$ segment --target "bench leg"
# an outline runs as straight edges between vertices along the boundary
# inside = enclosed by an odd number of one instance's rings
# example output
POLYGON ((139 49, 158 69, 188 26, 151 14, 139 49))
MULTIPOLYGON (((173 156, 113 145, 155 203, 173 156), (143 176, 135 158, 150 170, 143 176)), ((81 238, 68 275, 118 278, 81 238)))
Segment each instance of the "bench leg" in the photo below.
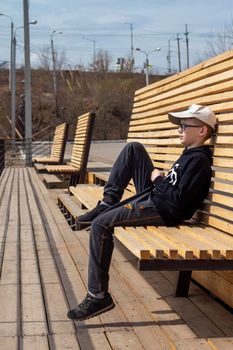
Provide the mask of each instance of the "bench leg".
POLYGON ((179 271, 176 283, 174 292, 174 296, 179 297, 188 297, 188 294, 191 277, 192 271, 179 271))
POLYGON ((69 186, 76 186, 79 182, 79 174, 71 174, 69 181, 69 186))

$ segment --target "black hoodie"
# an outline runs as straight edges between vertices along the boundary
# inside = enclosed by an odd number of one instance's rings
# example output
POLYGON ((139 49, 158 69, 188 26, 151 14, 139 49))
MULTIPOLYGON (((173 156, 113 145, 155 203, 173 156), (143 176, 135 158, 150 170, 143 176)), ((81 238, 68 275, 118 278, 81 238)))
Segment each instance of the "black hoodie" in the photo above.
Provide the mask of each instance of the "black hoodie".
POLYGON ((155 187, 151 195, 151 199, 155 204, 162 218, 167 226, 174 226, 179 224, 184 220, 190 219, 203 201, 207 196, 210 184, 212 171, 211 170, 211 151, 207 145, 202 146, 189 149, 185 149, 179 159, 175 163, 165 178, 158 176, 153 182, 155 187))

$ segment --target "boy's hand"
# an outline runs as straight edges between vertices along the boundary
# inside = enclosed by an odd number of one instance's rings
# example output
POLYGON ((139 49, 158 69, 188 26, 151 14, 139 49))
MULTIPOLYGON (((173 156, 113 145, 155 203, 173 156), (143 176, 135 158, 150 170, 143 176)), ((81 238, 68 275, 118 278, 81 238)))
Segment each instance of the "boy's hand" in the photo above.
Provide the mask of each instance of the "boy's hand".
POLYGON ((151 175, 151 179, 152 183, 158 176, 160 176, 164 177, 164 172, 162 172, 155 168, 152 172, 151 175))

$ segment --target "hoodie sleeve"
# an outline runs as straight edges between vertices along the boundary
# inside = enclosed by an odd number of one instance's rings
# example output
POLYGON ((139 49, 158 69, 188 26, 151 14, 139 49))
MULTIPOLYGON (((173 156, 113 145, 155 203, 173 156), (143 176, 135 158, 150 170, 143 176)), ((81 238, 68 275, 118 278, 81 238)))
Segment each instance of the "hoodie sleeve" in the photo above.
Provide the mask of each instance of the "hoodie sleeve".
POLYGON ((197 195, 205 197, 207 193, 209 187, 211 176, 211 169, 208 160, 204 157, 200 157, 196 158, 191 158, 185 165, 183 171, 181 171, 180 177, 175 185, 171 184, 166 178, 159 176, 154 180, 155 194, 157 190, 161 196, 173 204, 173 206, 180 210, 190 203, 197 195))

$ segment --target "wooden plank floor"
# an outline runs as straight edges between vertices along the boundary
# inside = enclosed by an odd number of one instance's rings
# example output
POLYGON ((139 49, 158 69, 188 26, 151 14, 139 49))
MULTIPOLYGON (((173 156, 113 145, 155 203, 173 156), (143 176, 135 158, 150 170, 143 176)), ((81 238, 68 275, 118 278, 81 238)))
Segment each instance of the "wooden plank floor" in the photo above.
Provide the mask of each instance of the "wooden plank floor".
POLYGON ((75 232, 71 230, 55 203, 56 191, 46 189, 33 168, 6 168, 0 179, 0 243, 1 247, 0 264, 1 273, 0 284, 0 350, 56 350, 71 349, 76 350, 109 349, 158 350, 162 349, 181 350, 185 349, 229 350, 233 348, 233 314, 196 285, 192 284, 189 298, 172 298, 175 273, 141 272, 136 271, 134 258, 120 245, 116 242, 110 274, 111 275, 110 290, 116 303, 116 308, 110 312, 84 322, 72 322, 66 318, 67 311, 81 301, 86 293, 88 250, 88 232, 84 231, 75 232))

